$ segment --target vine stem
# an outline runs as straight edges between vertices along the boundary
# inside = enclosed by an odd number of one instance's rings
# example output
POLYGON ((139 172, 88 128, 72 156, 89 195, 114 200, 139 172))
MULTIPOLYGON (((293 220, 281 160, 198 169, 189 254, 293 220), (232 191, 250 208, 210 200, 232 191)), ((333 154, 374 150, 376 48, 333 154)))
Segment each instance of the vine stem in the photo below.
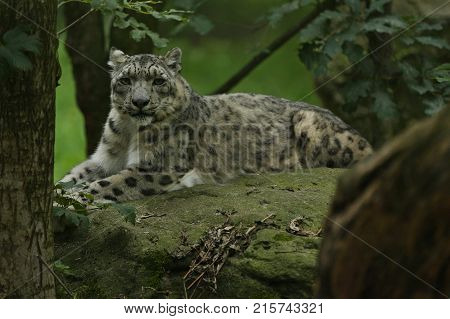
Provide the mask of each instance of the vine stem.
POLYGON ((64 5, 71 2, 75 2, 88 3, 87 1, 79 0, 66 0, 68 1, 64 1, 60 3, 59 3, 57 7, 59 8, 64 5))
POLYGON ((50 272, 54 277, 60 284, 70 296, 72 298, 74 298, 74 295, 70 290, 64 283, 61 279, 54 271, 50 265, 45 261, 41 255, 37 255, 37 256, 39 259, 45 266, 50 272))
POLYGON ((90 10, 74 21, 61 30, 57 32, 57 35, 58 37, 76 24, 86 17, 94 11, 95 11, 92 7, 90 10))

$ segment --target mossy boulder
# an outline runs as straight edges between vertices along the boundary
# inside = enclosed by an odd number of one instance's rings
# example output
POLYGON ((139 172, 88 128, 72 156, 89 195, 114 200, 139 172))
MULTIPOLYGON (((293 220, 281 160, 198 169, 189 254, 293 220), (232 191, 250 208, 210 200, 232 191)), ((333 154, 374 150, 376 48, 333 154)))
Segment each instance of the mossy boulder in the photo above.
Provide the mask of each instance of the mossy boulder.
MULTIPOLYGON (((178 298, 192 297, 213 298, 299 298, 312 297, 317 275, 316 264, 320 242, 320 230, 334 192, 337 178, 344 170, 321 168, 290 174, 273 174, 240 177, 224 185, 202 185, 129 203, 137 208, 137 221, 135 225, 126 222, 120 214, 112 210, 97 211, 91 214, 89 227, 58 235, 56 239, 56 257, 61 261, 56 268, 69 289, 79 298, 159 298, 163 297, 178 298), (226 256, 220 256, 225 262, 215 278, 202 277, 194 278, 185 277, 209 233, 223 234, 232 228, 245 243, 239 246, 228 244, 226 256), (292 221, 301 216, 301 227, 306 231, 307 237, 287 231, 292 221), (212 290, 208 284, 212 279, 217 289, 212 290), (193 284, 189 284, 188 279, 199 279, 193 284)), ((63 289, 59 290, 60 297, 67 297, 63 289)), ((221 241, 214 237, 210 243, 221 241)))

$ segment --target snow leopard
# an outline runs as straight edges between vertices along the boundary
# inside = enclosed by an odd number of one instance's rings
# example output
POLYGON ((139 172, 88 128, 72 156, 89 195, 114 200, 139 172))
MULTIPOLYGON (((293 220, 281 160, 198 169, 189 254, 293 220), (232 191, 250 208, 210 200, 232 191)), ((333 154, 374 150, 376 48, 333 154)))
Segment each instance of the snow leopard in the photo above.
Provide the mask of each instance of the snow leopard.
POLYGON ((111 108, 105 124, 103 134, 96 150, 88 159, 72 169, 61 181, 79 185, 83 193, 99 202, 121 202, 143 198, 205 183, 224 183, 231 178, 244 174, 276 173, 324 166, 329 167, 349 167, 372 153, 372 147, 359 133, 327 109, 300 102, 259 94, 239 93, 204 96, 197 94, 181 74, 182 51, 176 47, 161 56, 151 54, 129 55, 112 47, 108 64, 111 68, 111 108))

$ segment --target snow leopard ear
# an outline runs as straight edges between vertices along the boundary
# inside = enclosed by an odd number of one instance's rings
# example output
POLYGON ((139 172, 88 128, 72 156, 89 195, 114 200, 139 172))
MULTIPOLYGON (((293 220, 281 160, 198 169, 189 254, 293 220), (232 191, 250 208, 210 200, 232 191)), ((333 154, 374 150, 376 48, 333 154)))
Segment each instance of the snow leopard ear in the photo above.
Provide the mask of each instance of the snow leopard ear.
POLYGON ((178 73, 182 68, 181 63, 182 53, 181 49, 176 47, 167 52, 164 58, 166 64, 174 73, 178 73))
POLYGON ((110 55, 108 65, 114 68, 115 68, 126 61, 127 60, 129 56, 124 53, 123 51, 119 50, 114 47, 111 47, 110 51, 110 55))

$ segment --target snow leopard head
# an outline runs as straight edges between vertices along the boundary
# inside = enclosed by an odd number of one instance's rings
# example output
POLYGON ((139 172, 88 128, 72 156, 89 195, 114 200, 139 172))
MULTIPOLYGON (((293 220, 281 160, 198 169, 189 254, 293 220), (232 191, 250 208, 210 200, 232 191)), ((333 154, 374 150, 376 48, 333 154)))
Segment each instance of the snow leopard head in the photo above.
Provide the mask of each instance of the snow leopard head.
POLYGON ((107 64, 112 67, 111 94, 112 107, 116 108, 121 113, 127 115, 143 124, 148 124, 158 122, 166 121, 174 117, 185 108, 190 97, 190 89, 187 82, 180 76, 182 51, 178 48, 171 49, 165 56, 158 56, 150 54, 145 54, 129 56, 116 48, 112 48, 110 52, 110 60, 107 64))

